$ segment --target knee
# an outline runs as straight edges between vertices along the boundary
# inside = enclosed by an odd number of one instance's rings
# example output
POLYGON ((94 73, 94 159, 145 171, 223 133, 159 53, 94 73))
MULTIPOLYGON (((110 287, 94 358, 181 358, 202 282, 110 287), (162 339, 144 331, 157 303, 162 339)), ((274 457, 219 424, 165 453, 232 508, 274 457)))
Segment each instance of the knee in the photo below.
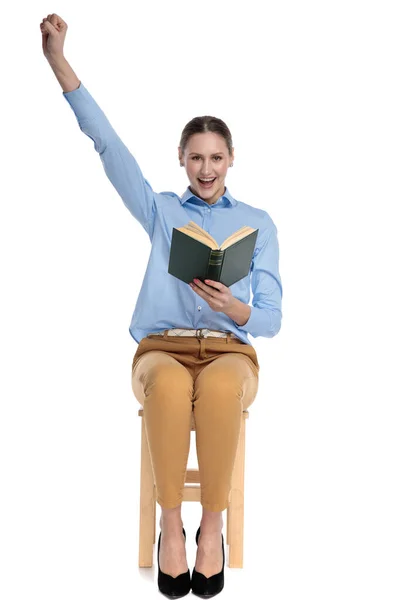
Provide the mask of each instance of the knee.
POLYGON ((212 363, 202 371, 196 379, 195 388, 195 399, 202 398, 215 401, 217 398, 218 404, 233 405, 237 405, 231 401, 236 399, 240 404, 248 394, 249 381, 255 379, 253 372, 248 363, 243 357, 225 355, 212 363))
POLYGON ((168 398, 172 401, 178 402, 182 399, 192 398, 193 394, 193 379, 187 370, 181 364, 167 363, 153 367, 147 374, 145 385, 145 390, 146 400, 152 396, 162 398, 168 398))
POLYGON ((202 381, 198 382, 195 388, 195 398, 196 402, 218 404, 218 406, 230 407, 237 407, 238 403, 240 406, 243 396, 243 386, 241 380, 234 376, 228 375, 230 376, 220 376, 217 378, 208 378, 202 381))

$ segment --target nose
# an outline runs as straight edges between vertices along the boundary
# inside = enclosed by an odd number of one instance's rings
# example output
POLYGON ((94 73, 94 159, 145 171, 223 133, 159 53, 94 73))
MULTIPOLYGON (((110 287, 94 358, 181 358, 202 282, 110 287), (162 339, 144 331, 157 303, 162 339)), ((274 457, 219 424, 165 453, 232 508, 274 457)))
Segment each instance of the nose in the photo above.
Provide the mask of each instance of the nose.
POLYGON ((203 163, 200 176, 203 177, 210 177, 212 172, 211 165, 211 161, 207 159, 206 158, 203 162, 203 163))

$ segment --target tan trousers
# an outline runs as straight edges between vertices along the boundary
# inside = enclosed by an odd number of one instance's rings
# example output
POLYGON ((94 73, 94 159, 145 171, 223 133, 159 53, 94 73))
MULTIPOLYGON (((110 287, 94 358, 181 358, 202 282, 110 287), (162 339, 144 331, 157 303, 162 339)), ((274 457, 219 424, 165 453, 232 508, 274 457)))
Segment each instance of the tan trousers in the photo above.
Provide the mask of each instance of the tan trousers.
POLYGON ((156 500, 163 508, 174 508, 182 502, 185 477, 190 446, 192 410, 196 425, 196 446, 201 488, 201 505, 209 511, 223 511, 228 505, 232 474, 239 436, 242 413, 254 400, 257 394, 259 366, 255 348, 234 337, 219 338, 173 337, 150 334, 140 341, 132 363, 132 387, 135 397, 143 407, 145 423, 157 494, 156 500))

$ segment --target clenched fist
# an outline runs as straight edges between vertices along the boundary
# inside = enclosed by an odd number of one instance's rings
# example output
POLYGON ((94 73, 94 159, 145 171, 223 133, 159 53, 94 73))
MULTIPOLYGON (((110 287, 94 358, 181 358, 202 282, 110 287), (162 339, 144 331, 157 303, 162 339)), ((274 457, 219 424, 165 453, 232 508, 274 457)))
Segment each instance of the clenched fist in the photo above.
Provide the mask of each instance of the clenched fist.
POLYGON ((64 42, 68 26, 64 20, 59 16, 54 13, 48 15, 42 21, 40 25, 42 36, 42 47, 44 55, 46 59, 59 57, 63 55, 64 42))

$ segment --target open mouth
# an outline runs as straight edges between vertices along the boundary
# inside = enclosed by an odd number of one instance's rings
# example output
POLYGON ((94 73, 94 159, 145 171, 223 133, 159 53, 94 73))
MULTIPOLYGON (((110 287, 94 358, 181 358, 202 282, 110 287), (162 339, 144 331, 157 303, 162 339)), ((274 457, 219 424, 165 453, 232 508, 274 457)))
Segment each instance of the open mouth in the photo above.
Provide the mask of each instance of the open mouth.
POLYGON ((216 179, 216 177, 212 178, 210 178, 204 179, 198 178, 199 184, 200 182, 201 187, 206 188, 210 188, 212 187, 214 182, 216 179))

